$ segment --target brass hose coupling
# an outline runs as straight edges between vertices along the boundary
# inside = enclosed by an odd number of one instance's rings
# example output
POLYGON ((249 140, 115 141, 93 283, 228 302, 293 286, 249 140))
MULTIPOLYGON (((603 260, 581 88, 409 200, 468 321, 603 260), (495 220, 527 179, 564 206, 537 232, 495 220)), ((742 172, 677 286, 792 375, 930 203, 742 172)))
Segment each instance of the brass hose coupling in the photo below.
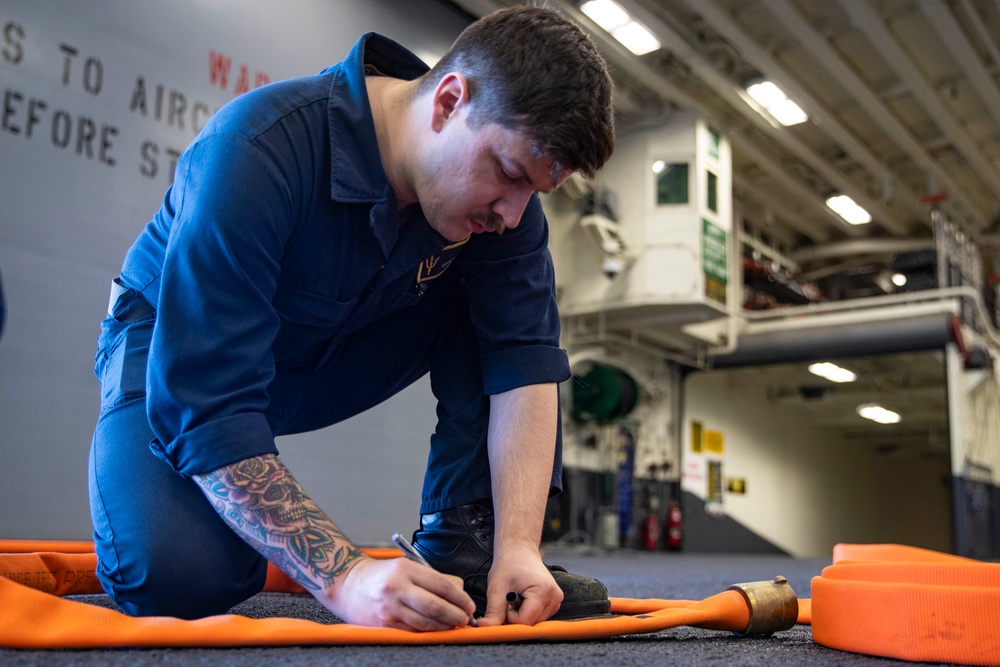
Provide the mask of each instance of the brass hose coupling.
POLYGON ((784 576, 776 576, 773 581, 761 581, 735 584, 726 589, 739 591, 743 596, 750 610, 750 620, 748 626, 741 632, 734 633, 739 636, 768 637, 774 633, 792 628, 797 623, 798 609, 798 602, 794 591, 784 576))

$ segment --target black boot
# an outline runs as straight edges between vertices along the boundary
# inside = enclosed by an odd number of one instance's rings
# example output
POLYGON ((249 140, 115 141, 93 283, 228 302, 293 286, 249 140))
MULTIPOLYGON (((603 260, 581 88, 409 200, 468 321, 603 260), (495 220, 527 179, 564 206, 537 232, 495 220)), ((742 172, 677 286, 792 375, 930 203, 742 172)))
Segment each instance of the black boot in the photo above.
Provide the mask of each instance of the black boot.
MULTIPOLYGON (((487 580, 493 557, 494 517, 492 500, 482 500, 467 505, 421 516, 421 528, 413 534, 413 544, 435 570, 463 578, 465 590, 476 604, 476 616, 483 616, 486 610, 487 596, 487 580)), ((572 574, 558 566, 547 566, 564 594, 563 602, 552 619, 561 620, 593 616, 609 613, 610 607, 606 586, 594 579, 572 574)))

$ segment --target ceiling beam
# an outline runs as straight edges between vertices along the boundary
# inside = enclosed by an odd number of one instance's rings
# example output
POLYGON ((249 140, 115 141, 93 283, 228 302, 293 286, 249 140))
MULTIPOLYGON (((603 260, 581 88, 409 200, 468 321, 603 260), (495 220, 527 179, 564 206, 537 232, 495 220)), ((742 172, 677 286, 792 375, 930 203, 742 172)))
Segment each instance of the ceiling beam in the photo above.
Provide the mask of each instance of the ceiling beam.
POLYGON ((933 239, 864 239, 862 240, 849 240, 825 245, 799 249, 790 254, 795 261, 806 263, 817 260, 838 257, 856 257, 860 255, 879 254, 894 254, 934 249, 933 239))
MULTIPOLYGON (((894 235, 904 235, 909 232, 910 224, 891 211, 879 200, 870 196, 866 190, 832 165, 830 161, 796 137, 794 131, 770 121, 761 112, 757 103, 750 98, 741 85, 724 76, 682 37, 661 19, 634 0, 617 0, 621 6, 634 16, 657 36, 663 46, 690 67, 696 76, 724 99, 741 115, 770 138, 782 146, 827 181, 831 187, 851 196, 857 203, 871 213, 877 224, 894 235)), ((856 235, 862 233, 860 228, 850 226, 838 217, 838 224, 843 225, 845 233, 856 235)))
POLYGON ((625 47, 597 25, 577 8, 572 0, 556 0, 556 4, 560 5, 564 12, 586 30, 604 57, 611 63, 627 72, 662 99, 679 107, 695 111, 704 116, 709 117, 713 115, 707 107, 684 91, 652 70, 649 66, 637 58, 625 47))
MULTIPOLYGON (((740 135, 735 133, 728 136, 733 149, 751 160, 778 182, 785 192, 795 197, 812 210, 820 214, 849 236, 858 237, 864 235, 861 227, 847 224, 821 201, 821 196, 787 172, 779 163, 764 150, 740 135)), ((790 218, 785 218, 786 222, 815 242, 825 241, 829 240, 829 234, 824 230, 816 230, 801 220, 801 215, 790 218)))
POLYGON ((842 124, 835 114, 817 99, 766 50, 760 46, 743 30, 732 16, 720 7, 715 0, 682 0, 694 11, 700 14, 713 29, 717 31, 753 66, 787 93, 808 112, 812 121, 821 125, 822 131, 829 135, 849 155, 865 168, 871 176, 883 183, 893 182, 893 198, 914 218, 930 226, 930 217, 927 209, 913 192, 900 183, 890 168, 847 128, 842 124))
MULTIPOLYGON (((775 236, 781 236, 786 243, 796 232, 809 239, 815 244, 823 244, 830 241, 830 227, 811 225, 802 213, 786 207, 774 199, 761 192, 758 187, 741 179, 738 183, 734 177, 734 201, 738 198, 754 202, 762 211, 765 217, 759 221, 755 221, 763 224, 762 230, 767 230, 775 236), (776 232, 771 232, 768 228, 775 216, 779 217, 787 228, 776 232)), ((744 218, 751 217, 745 214, 744 218)))
MULTIPOLYGON (((555 0, 562 10, 587 30, 593 40, 609 63, 624 70, 662 99, 679 107, 695 111, 718 124, 717 113, 665 78, 632 53, 580 11, 573 0, 555 0)), ((852 237, 865 235, 864 228, 848 225, 825 206, 820 193, 815 192, 786 170, 764 150, 754 145, 746 138, 729 135, 734 148, 754 162, 789 193, 798 198, 806 209, 829 220, 844 233, 852 237)), ((797 212, 768 201, 769 206, 786 224, 815 243, 830 241, 830 230, 812 225, 797 212)), ((486 0, 451 0, 474 16, 482 16, 501 7, 502 3, 486 0)), ((739 183, 745 192, 754 190, 753 184, 739 183)), ((742 180, 734 173, 734 181, 742 180)))
POLYGON ((903 48, 879 15, 867 4, 850 0, 837 0, 856 26, 896 73, 938 127, 969 165, 982 183, 993 196, 994 213, 1000 209, 1000 177, 994 164, 985 156, 977 143, 941 100, 940 96, 903 48))
POLYGON ((960 0, 961 5, 967 16, 970 23, 990 55, 994 69, 1000 68, 1000 49, 989 31, 985 26, 982 17, 973 5, 971 0, 960 0))
MULTIPOLYGON (((716 114, 700 101, 696 100, 670 82, 614 39, 579 10, 572 0, 556 0, 563 10, 587 30, 605 57, 616 66, 626 69, 631 75, 657 95, 679 107, 695 111, 709 119, 718 122, 716 114)), ((762 151, 750 146, 750 142, 728 135, 735 149, 738 143, 740 151, 747 155, 766 172, 798 194, 807 208, 823 216, 834 215, 821 200, 820 196, 802 185, 762 151)), ((815 229, 801 221, 801 215, 781 216, 783 221, 814 242, 821 242, 830 238, 826 229, 815 229)), ((835 218, 836 224, 846 226, 841 219, 835 218)))
POLYGON ((830 45, 825 36, 818 32, 803 16, 790 0, 761 0, 776 20, 797 37, 797 42, 817 60, 845 89, 876 124, 922 168, 940 182, 946 189, 948 194, 971 219, 963 220, 957 214, 955 222, 980 228, 990 219, 990 213, 978 206, 948 173, 940 169, 935 160, 920 143, 830 45))
POLYGON ((853 25, 861 31, 894 71, 898 74, 912 94, 970 166, 994 198, 994 213, 1000 209, 1000 177, 995 166, 983 153, 976 142, 943 103, 939 95, 903 48, 882 19, 867 3, 854 0, 838 0, 839 4, 852 20, 853 25))
MULTIPOLYGON (((997 125, 1000 126, 1000 89, 978 54, 973 48, 965 34, 946 4, 936 0, 920 0, 920 6, 965 77, 969 80, 972 89, 981 99, 987 111, 997 125)), ((975 26, 982 27, 977 15, 966 7, 970 22, 975 26)), ((991 53, 996 53, 996 46, 987 41, 992 48, 991 53)))

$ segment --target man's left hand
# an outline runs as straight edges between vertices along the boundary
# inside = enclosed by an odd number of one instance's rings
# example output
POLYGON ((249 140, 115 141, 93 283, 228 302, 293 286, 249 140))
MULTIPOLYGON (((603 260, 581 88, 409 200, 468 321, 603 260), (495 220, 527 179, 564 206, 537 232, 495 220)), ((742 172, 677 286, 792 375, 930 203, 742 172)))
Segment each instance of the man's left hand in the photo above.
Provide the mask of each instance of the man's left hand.
POLYGON ((563 598, 563 593, 542 561, 537 546, 526 543, 500 546, 495 550, 493 563, 489 576, 486 614, 480 621, 480 626, 500 625, 506 623, 531 625, 548 619, 558 610, 563 598), (511 605, 506 596, 512 592, 520 595, 520 605, 511 605))

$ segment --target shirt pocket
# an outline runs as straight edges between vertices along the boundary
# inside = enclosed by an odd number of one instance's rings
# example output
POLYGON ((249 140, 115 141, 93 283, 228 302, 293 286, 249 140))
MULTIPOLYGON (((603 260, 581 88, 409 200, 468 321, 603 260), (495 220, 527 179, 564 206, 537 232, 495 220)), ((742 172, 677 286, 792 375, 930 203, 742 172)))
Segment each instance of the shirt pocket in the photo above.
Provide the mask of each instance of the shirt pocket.
POLYGON ((274 361, 299 365, 312 364, 318 362, 330 341, 337 333, 355 307, 357 299, 342 301, 311 293, 286 285, 279 284, 273 301, 274 307, 280 319, 280 328, 273 345, 274 361))

